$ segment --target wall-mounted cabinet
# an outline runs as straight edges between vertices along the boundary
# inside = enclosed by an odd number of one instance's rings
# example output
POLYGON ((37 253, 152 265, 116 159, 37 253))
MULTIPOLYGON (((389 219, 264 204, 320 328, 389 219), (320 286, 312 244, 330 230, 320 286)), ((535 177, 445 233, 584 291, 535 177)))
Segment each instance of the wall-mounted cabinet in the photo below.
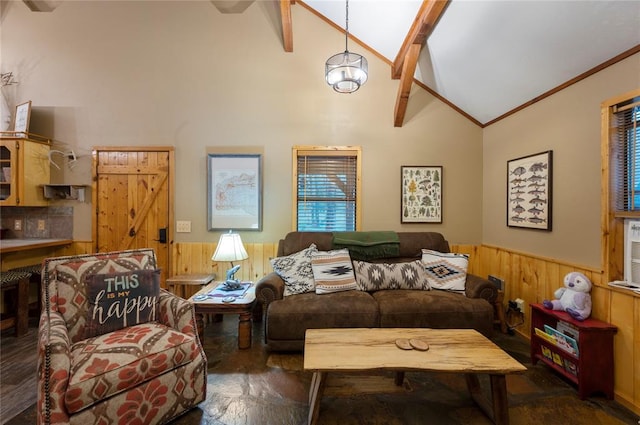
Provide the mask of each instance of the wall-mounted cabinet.
POLYGON ((44 197, 42 185, 50 183, 50 168, 48 155, 50 150, 50 142, 43 138, 17 137, 9 132, 2 132, 0 136, 0 206, 48 206, 48 200, 44 197))

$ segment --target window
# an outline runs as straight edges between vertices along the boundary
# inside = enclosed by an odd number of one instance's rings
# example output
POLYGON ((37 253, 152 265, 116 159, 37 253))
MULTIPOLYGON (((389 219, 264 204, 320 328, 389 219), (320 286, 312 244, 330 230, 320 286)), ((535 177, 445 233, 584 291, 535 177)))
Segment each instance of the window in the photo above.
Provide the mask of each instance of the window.
POLYGON ((613 147, 617 164, 614 164, 615 174, 614 180, 616 185, 614 190, 615 196, 615 208, 617 212, 640 211, 640 99, 633 99, 629 101, 612 107, 614 129, 613 138, 613 147))
POLYGON ((293 148, 294 176, 294 228, 299 231, 352 231, 359 230, 361 213, 360 208, 360 181, 361 151, 359 147, 332 147, 298 146, 293 148))
POLYGON ((623 278, 624 262, 624 219, 640 217, 640 129, 640 88, 630 92, 605 101, 601 105, 602 130, 601 134, 602 172, 601 196, 602 202, 601 221, 602 229, 601 250, 604 270, 603 281, 611 281, 623 278))

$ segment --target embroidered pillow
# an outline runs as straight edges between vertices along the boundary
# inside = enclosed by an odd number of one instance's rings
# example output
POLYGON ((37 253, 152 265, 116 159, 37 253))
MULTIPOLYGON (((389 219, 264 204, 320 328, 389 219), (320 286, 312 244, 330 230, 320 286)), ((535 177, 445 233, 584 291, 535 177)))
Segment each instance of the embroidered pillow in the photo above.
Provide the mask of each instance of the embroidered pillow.
POLYGON ((119 273, 97 274, 88 276, 86 280, 88 301, 88 305, 84 335, 88 338, 104 334, 127 327, 156 320, 158 313, 158 301, 160 289, 160 270, 135 270, 119 273))
POLYGON ((465 295, 465 285, 468 266, 468 255, 464 254, 450 253, 444 253, 426 249, 422 249, 422 259, 429 281, 430 286, 434 289, 448 290, 465 295))
POLYGON ((319 251, 312 254, 311 260, 313 275, 315 283, 315 292, 318 294, 324 294, 357 289, 353 268, 348 249, 341 249, 329 251, 319 251))
POLYGON ((373 291, 387 289, 405 289, 426 290, 430 289, 426 272, 422 263, 419 259, 411 262, 397 263, 370 263, 362 261, 354 261, 354 266, 357 285, 358 289, 364 291, 373 291))
POLYGON ((313 292, 315 288, 311 263, 311 255, 317 251, 316 245, 312 243, 308 248, 288 256, 274 258, 270 262, 274 270, 285 282, 284 296, 309 292, 313 292))

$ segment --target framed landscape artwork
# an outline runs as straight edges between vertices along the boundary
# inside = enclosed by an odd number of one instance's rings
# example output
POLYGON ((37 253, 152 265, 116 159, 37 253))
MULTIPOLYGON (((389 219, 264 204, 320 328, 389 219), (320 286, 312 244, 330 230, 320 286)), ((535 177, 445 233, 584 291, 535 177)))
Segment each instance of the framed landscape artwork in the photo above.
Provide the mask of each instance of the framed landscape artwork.
POLYGON ((208 230, 262 230, 262 154, 208 154, 207 164, 208 168, 208 230))
POLYGON ((507 161, 507 226, 512 227, 518 227, 552 231, 552 150, 547 151, 507 161))
POLYGON ((443 169, 442 166, 401 166, 401 223, 442 223, 442 190, 443 178, 442 173, 443 169))

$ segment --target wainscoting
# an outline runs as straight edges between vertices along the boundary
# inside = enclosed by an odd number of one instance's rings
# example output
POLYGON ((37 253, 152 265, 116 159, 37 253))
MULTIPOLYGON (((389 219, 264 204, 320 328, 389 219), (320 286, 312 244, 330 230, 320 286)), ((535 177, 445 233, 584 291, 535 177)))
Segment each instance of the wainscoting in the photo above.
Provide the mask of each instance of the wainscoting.
MULTIPOLYGON (((592 317, 615 324, 619 328, 614 340, 615 372, 615 394, 616 400, 640 416, 640 295, 610 288, 603 280, 603 274, 600 270, 487 245, 451 245, 451 251, 470 254, 470 272, 485 277, 490 273, 505 280, 505 300, 520 298, 526 301, 525 322, 513 330, 528 339, 530 326, 529 304, 552 298, 555 290, 562 286, 563 276, 572 271, 582 271, 594 284, 591 294, 593 302, 592 317)), ((229 263, 215 263, 210 259, 218 243, 176 243, 173 248, 172 258, 175 274, 212 273, 222 277, 229 267, 229 263)), ((241 279, 257 281, 272 270, 269 261, 277 252, 277 242, 244 244, 250 258, 239 263, 242 267, 236 276, 241 279)), ((40 261, 46 256, 68 255, 93 252, 92 242, 75 242, 71 245, 44 253, 36 251, 4 256, 1 261, 3 270, 40 261)))

